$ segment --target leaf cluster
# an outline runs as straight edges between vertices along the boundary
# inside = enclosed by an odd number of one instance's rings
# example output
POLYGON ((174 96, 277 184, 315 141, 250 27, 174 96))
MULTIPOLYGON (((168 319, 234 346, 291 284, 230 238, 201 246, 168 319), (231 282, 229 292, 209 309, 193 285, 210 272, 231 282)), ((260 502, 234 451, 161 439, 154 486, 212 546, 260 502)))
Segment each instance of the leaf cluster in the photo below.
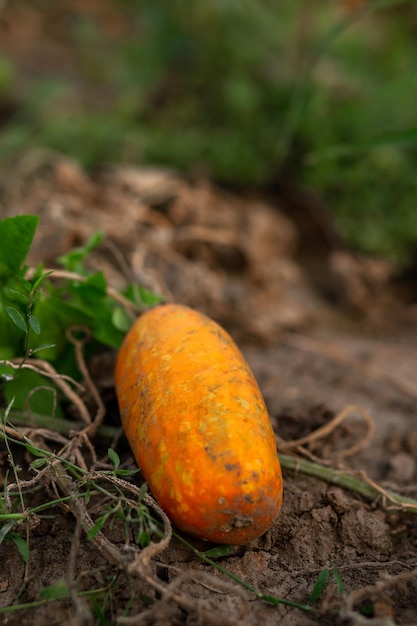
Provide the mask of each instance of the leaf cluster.
MULTIPOLYGON (((45 271, 42 265, 30 272, 26 261, 40 219, 33 215, 20 215, 0 220, 0 241, 4 242, 0 248, 0 375, 3 380, 3 394, 7 404, 14 398, 14 409, 23 409, 29 394, 34 394, 29 403, 32 410, 39 413, 51 415, 57 411, 56 387, 35 371, 23 368, 23 364, 35 356, 49 361, 59 373, 77 379, 79 375, 73 344, 68 334, 70 328, 81 328, 92 337, 88 349, 92 352, 102 346, 117 349, 130 325, 132 320, 126 310, 108 294, 108 284, 103 272, 89 273, 86 264, 87 256, 103 241, 104 233, 95 233, 84 246, 71 250, 57 261, 64 270, 58 274, 63 277, 55 281, 53 271, 45 271), (12 368, 9 362, 21 358, 19 369, 12 368)), ((123 294, 127 300, 140 307, 156 303, 160 299, 142 288, 131 285, 123 294)))

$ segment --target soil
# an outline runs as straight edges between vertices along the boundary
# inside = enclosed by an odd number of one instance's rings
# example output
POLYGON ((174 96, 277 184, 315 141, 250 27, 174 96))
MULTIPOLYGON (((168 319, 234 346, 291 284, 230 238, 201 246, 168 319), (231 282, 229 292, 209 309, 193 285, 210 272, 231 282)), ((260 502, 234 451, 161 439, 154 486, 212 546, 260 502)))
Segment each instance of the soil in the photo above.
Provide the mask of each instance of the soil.
MULTIPOLYGON (((127 557, 134 544, 126 539, 119 524, 105 526, 105 537, 126 559, 118 562, 99 541, 88 539, 75 509, 62 504, 49 508, 46 515, 14 529, 29 542, 30 558, 26 567, 13 540, 1 543, 0 608, 23 604, 19 610, 0 613, 0 624, 161 624, 302 625, 417 624, 417 509, 404 510, 386 497, 387 488, 411 497, 417 497, 416 320, 412 282, 399 292, 395 271, 387 263, 354 255, 336 238, 315 238, 283 209, 284 197, 270 200, 232 195, 204 181, 188 181, 174 172, 156 169, 114 168, 89 177, 72 160, 33 152, 2 184, 2 216, 24 213, 39 213, 41 221, 29 261, 53 267, 56 257, 99 230, 106 230, 106 241, 90 256, 91 269, 102 269, 116 289, 133 280, 171 300, 197 307, 223 324, 237 341, 253 370, 265 398, 279 446, 312 434, 348 406, 348 417, 322 437, 284 450, 301 461, 298 471, 284 468, 284 502, 280 515, 265 535, 215 562, 253 589, 246 588, 203 560, 176 535, 151 554, 146 567, 132 571, 127 557), (304 474, 301 463, 306 458, 380 485, 379 497, 368 499, 350 489, 304 474), (273 605, 252 591, 305 606, 322 570, 329 570, 329 580, 308 611, 286 604, 273 605), (64 580, 72 591, 69 598, 44 603, 41 591, 64 580), (108 595, 93 601, 81 593, 105 587, 108 595), (344 457, 343 452, 354 444, 358 452, 344 457), (375 432, 364 420, 369 415, 375 432)), ((104 425, 120 428, 113 385, 114 352, 94 356, 88 366, 106 407, 104 425)), ((22 489, 26 508, 55 499, 54 482, 46 479, 35 489, 22 489)), ((127 444, 120 432, 114 444, 125 468, 136 467, 127 444)), ((99 434, 90 441, 104 464, 108 445, 99 434)), ((0 444, 0 470, 4 480, 8 465, 7 450, 0 444)), ((15 450, 16 458, 24 470, 32 459, 15 450)), ((214 546, 186 538, 201 552, 214 546)), ((31 430, 37 442, 45 443, 41 431, 31 430)))

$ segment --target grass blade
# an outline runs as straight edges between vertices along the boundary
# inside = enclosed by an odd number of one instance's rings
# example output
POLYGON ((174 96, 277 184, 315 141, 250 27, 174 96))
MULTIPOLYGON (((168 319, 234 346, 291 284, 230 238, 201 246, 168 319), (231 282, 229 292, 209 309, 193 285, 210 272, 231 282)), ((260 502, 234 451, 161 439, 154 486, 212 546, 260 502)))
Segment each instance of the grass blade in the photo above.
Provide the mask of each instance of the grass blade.
POLYGON ((308 599, 309 604, 314 604, 323 593, 328 581, 329 577, 329 569, 323 569, 318 575, 316 581, 308 599))

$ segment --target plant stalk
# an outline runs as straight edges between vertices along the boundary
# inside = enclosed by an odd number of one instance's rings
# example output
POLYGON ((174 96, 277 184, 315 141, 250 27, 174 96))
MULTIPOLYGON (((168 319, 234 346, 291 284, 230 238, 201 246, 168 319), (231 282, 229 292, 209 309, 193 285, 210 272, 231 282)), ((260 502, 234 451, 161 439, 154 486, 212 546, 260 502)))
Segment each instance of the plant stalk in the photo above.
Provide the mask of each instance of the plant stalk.
POLYGON ((357 477, 344 471, 321 465, 317 463, 284 454, 279 454, 281 466, 286 469, 299 473, 315 477, 357 493, 370 500, 374 500, 382 496, 387 504, 408 513, 417 514, 417 500, 402 495, 390 490, 378 486, 369 481, 357 477))

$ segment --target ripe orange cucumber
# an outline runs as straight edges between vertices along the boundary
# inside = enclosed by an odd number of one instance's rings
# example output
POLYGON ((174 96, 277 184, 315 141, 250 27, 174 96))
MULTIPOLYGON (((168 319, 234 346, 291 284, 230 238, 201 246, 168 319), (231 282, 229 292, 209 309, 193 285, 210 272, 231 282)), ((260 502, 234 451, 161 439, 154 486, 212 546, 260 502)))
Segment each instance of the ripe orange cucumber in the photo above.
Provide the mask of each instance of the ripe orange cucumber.
POLYGON ((247 363, 231 337, 218 324, 197 311, 181 305, 169 304, 159 306, 141 315, 127 334, 118 355, 115 376, 116 388, 123 427, 137 462, 155 498, 176 526, 191 535, 219 543, 244 544, 264 533, 279 513, 282 501, 282 477, 272 426, 261 392, 247 363))

